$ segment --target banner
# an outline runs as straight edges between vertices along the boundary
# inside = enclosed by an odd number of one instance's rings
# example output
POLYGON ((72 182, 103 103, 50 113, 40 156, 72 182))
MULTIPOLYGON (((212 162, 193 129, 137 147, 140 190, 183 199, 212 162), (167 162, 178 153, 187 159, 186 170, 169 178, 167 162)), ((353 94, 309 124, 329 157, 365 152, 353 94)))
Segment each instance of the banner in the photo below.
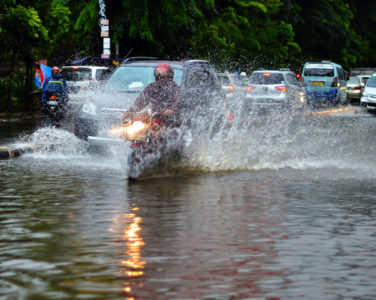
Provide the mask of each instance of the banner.
POLYGON ((51 70, 52 68, 46 65, 36 62, 35 77, 35 86, 39 88, 41 88, 46 79, 50 78, 51 76, 51 70))

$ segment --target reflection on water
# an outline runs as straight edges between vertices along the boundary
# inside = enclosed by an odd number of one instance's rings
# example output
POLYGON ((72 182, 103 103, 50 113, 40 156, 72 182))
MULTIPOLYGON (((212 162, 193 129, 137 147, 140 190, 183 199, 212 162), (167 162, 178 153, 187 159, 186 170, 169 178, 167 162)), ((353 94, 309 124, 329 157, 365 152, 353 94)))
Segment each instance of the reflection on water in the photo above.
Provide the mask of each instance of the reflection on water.
MULTIPOLYGON (((126 241, 127 246, 127 250, 125 252, 129 257, 129 259, 122 261, 122 264, 126 266, 131 269, 125 272, 130 277, 137 277, 143 275, 143 268, 146 263, 141 257, 141 247, 145 245, 142 239, 139 235, 140 228, 139 224, 143 220, 139 217, 137 217, 134 213, 130 213, 125 216, 131 220, 129 225, 125 232, 124 237, 126 241)), ((133 210, 137 210, 135 207, 133 210)))
MULTIPOLYGON (((146 265, 146 261, 143 258, 141 252, 142 248, 145 244, 141 235, 142 229, 141 230, 142 218, 136 215, 139 208, 133 206, 128 213, 121 214, 115 213, 109 232, 116 236, 122 234, 116 243, 122 242, 124 249, 120 257, 121 261, 117 264, 124 266, 125 270, 121 271, 126 275, 120 277, 124 277, 124 283, 123 292, 127 295, 131 295, 132 291, 135 287, 142 287, 142 285, 133 280, 144 275, 144 269, 146 265)), ((131 297, 126 299, 132 299, 131 297)))

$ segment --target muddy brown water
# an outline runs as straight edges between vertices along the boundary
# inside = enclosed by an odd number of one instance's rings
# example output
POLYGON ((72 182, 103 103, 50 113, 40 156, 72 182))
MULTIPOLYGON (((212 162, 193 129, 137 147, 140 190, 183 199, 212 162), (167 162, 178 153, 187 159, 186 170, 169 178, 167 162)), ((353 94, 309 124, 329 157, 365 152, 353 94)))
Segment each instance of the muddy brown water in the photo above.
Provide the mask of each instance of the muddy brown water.
MULTIPOLYGON (((229 159, 225 150, 215 159, 201 148, 194 156, 205 167, 200 170, 182 170, 175 175, 129 182, 117 160, 86 153, 70 133, 54 132, 66 144, 63 150, 26 154, 16 159, 0 161, 0 299, 372 299, 376 298, 376 212, 376 170, 375 166, 376 122, 373 116, 357 115, 294 121, 284 134, 295 136, 287 141, 274 136, 266 144, 258 137, 259 150, 254 152, 252 159, 240 152, 229 159), (280 147, 270 148, 277 143, 280 147)), ((16 143, 37 130, 34 123, 0 124, 0 144, 16 143)))

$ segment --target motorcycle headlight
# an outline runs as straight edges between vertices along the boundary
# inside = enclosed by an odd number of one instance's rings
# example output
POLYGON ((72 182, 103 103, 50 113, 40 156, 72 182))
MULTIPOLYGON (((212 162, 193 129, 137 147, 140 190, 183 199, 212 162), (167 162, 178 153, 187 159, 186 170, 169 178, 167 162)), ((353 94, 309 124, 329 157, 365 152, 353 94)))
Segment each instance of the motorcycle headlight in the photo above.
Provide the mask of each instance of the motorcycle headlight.
POLYGON ((83 112, 88 114, 95 115, 97 114, 97 108, 93 103, 89 102, 88 102, 83 105, 82 110, 83 112))
POLYGON ((114 128, 110 129, 109 134, 111 136, 119 137, 125 134, 126 134, 126 127, 122 126, 118 126, 116 127, 112 127, 114 128))
POLYGON ((145 124, 141 121, 136 121, 132 123, 131 127, 134 132, 137 133, 141 132, 145 127, 145 124))

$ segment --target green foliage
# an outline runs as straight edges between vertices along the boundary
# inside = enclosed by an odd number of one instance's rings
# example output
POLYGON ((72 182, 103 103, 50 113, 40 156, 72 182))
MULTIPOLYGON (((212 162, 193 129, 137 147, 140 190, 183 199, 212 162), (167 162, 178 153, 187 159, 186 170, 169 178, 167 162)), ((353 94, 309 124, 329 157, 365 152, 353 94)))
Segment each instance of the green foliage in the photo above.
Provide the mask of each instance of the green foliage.
MULTIPOLYGON (((23 73, 15 73, 12 79, 12 89, 13 91, 11 97, 11 105, 10 109, 22 109, 23 107, 23 97, 25 80, 24 75, 23 73)), ((7 92, 8 92, 9 84, 9 77, 0 77, 0 89, 2 92, 0 95, 0 111, 4 111, 8 109, 7 92)))
POLYGON ((49 55, 58 44, 58 40, 69 32, 69 17, 70 11, 66 4, 66 0, 37 1, 33 1, 33 6, 26 6, 22 4, 26 1, 3 1, 0 10, 0 64, 8 66, 8 76, 12 71, 14 80, 2 79, 2 85, 5 81, 9 86, 3 90, 10 90, 12 94, 2 93, 0 96, 0 103, 9 103, 22 105, 26 101, 25 96, 29 93, 32 86, 33 77, 31 73, 32 63, 42 56, 49 55), (16 64, 21 71, 15 72, 16 64), (19 66, 23 63, 24 67, 20 69, 19 66))
POLYGON ((0 36, 0 45, 3 50, 13 51, 18 49, 15 53, 22 57, 23 53, 23 49, 27 48, 26 52, 37 43, 38 39, 46 39, 49 31, 44 27, 37 11, 32 7, 27 8, 19 4, 14 7, 8 7, 5 14, 1 17, 0 24, 1 29, 0 36))
POLYGON ((99 38, 100 29, 98 25, 99 17, 98 13, 99 9, 98 0, 88 0, 90 1, 85 1, 79 5, 80 12, 75 23, 74 28, 75 32, 73 37, 77 44, 80 45, 81 49, 88 53, 94 52, 95 50, 98 51, 98 47, 97 42, 99 42, 99 38))
POLYGON ((247 8, 253 6, 251 7, 255 7, 259 9, 260 9, 261 12, 266 13, 267 13, 267 9, 265 5, 261 3, 255 1, 251 1, 235 0, 234 2, 241 7, 247 8))

